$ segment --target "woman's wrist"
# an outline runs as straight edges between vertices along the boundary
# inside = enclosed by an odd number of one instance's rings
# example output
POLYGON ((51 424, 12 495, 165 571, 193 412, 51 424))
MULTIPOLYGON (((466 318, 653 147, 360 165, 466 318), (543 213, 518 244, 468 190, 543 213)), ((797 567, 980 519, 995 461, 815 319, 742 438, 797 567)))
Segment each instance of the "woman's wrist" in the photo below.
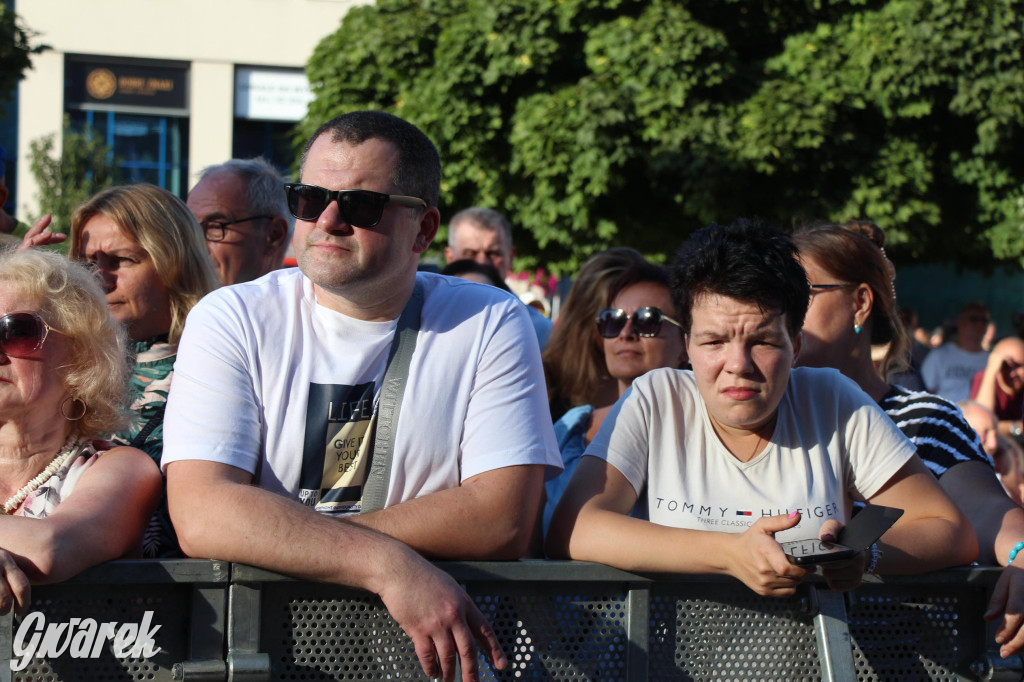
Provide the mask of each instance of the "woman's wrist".
POLYGON ((1020 420, 1000 420, 998 424, 998 431, 1002 434, 1012 436, 1019 439, 1024 437, 1024 423, 1020 420))
POLYGON ((1006 566, 1011 565, 1017 557, 1020 552, 1024 551, 1024 542, 1018 541, 1010 550, 1008 556, 1008 560, 1006 566))

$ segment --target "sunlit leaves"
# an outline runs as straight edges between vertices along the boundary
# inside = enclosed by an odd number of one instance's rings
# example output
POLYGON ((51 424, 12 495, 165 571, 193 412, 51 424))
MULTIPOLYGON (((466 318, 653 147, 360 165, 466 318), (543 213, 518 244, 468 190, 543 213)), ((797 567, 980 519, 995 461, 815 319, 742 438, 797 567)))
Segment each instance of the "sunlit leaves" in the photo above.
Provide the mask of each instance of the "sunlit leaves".
POLYGON ((894 257, 985 262, 991 258, 1020 258, 1024 252, 1024 154, 1024 87, 1023 0, 704 0, 700 1, 609 0, 383 0, 375 6, 352 9, 337 32, 322 42, 308 67, 316 96, 302 134, 333 115, 357 108, 386 108, 418 124, 437 142, 444 160, 443 216, 472 203, 492 206, 508 214, 516 230, 517 262, 571 272, 592 252, 616 244, 634 245, 652 254, 670 254, 687 233, 711 220, 729 220, 738 215, 761 215, 785 226, 797 220, 871 217, 887 229, 894 257))

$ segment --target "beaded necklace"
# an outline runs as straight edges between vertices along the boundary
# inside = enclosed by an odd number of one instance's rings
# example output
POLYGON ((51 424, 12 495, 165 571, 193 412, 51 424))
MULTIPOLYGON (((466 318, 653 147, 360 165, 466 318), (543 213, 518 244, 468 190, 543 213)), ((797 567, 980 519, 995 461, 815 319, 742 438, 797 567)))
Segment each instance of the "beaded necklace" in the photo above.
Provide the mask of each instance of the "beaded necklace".
POLYGON ((77 450, 78 439, 72 434, 49 465, 41 472, 7 500, 0 511, 1 515, 10 515, 23 503, 26 498, 51 478, 68 460, 77 450))

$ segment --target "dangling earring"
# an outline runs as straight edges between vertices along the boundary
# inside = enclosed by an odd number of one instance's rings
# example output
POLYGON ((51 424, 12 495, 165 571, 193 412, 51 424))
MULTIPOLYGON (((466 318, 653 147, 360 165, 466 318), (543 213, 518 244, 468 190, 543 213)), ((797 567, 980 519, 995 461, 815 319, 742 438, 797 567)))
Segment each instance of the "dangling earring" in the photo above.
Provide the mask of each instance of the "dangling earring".
POLYGON ((87 411, 87 404, 83 400, 69 396, 62 403, 60 409, 61 414, 67 421, 77 421, 84 417, 87 411), (68 405, 69 401, 80 405, 80 409, 75 416, 69 416, 68 411, 68 405))
POLYGON ((854 332, 859 335, 862 331, 862 326, 858 324, 854 324, 854 332))

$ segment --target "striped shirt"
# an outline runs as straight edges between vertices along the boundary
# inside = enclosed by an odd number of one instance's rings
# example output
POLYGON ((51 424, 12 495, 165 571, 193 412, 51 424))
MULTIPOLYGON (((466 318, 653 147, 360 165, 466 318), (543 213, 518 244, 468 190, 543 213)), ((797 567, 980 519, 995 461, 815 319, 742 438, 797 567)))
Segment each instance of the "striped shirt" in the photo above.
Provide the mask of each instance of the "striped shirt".
POLYGON ((879 403, 882 408, 916 447, 919 456, 936 477, 940 477, 955 464, 968 461, 981 461, 993 466, 990 458, 983 452, 978 435, 965 420, 960 409, 948 400, 930 393, 913 391, 894 385, 879 403))

